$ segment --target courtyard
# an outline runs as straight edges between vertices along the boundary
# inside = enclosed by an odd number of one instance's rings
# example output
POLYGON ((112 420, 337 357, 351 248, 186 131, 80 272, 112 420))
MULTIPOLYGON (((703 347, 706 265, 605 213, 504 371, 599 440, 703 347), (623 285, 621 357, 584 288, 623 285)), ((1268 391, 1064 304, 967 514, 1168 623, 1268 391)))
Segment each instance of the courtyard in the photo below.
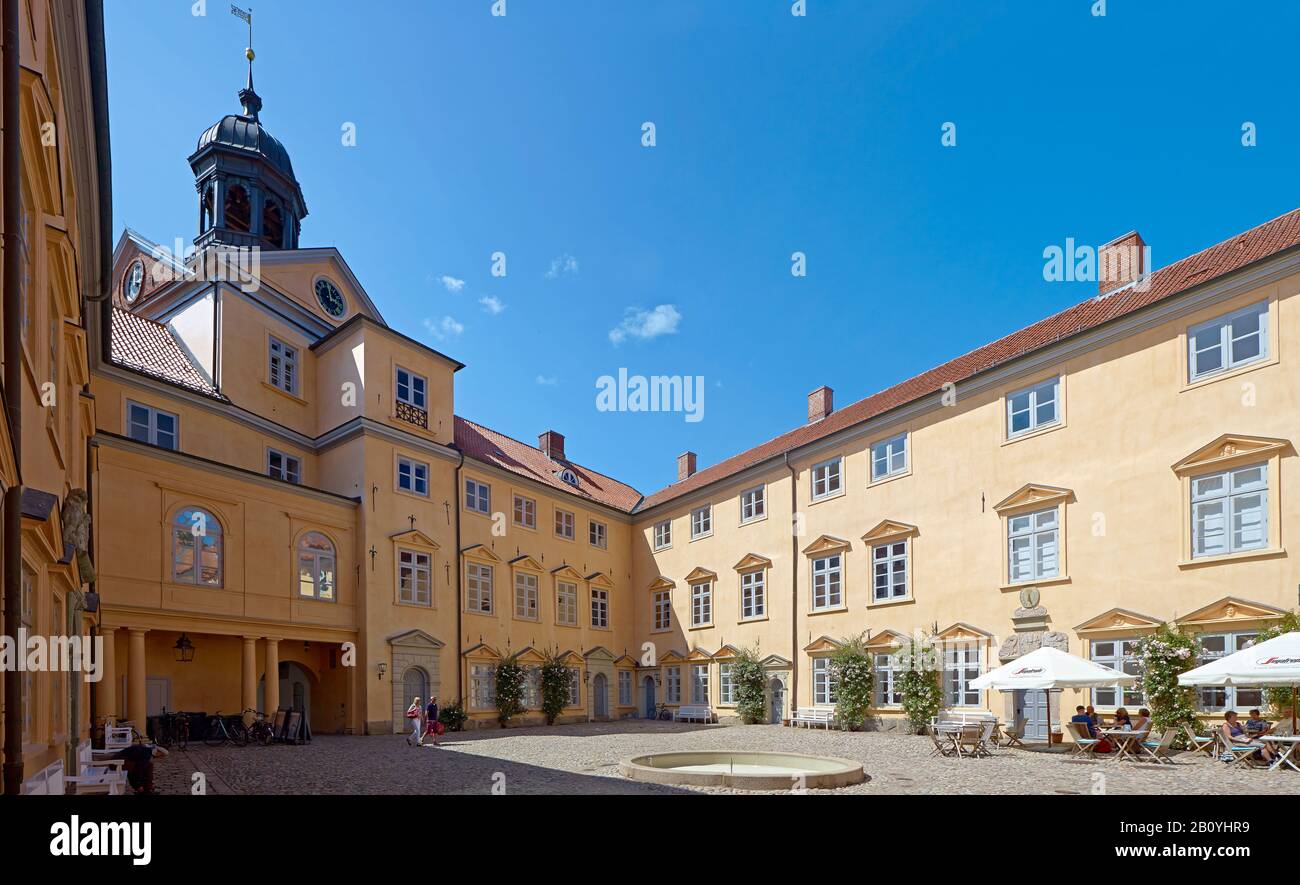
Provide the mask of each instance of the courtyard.
POLYGON ((861 760, 868 781, 833 791, 811 790, 807 794, 989 794, 1230 795, 1295 794, 1300 791, 1300 774, 1236 769, 1201 755, 1179 754, 1175 766, 1072 760, 1064 750, 1004 749, 985 759, 932 758, 930 738, 892 733, 827 731, 763 726, 690 725, 655 721, 628 721, 474 731, 444 735, 438 748, 408 746, 403 736, 319 736, 309 745, 236 748, 193 745, 158 761, 156 781, 160 793, 189 794, 195 771, 203 773, 208 794, 622 794, 635 795, 729 793, 733 790, 665 786, 633 782, 618 775, 618 760, 635 755, 686 750, 789 751, 861 760))

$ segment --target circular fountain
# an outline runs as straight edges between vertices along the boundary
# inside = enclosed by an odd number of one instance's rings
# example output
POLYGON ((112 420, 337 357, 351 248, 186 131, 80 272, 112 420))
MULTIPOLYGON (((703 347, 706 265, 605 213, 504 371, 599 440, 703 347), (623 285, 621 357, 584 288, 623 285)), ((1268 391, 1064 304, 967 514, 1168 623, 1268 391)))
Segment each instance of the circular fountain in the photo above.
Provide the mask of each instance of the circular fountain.
POLYGON ((643 755, 622 760, 618 766, 620 774, 634 780, 673 785, 710 786, 755 790, 830 789, 863 782, 866 778, 862 764, 850 759, 789 753, 772 752, 686 751, 643 755))

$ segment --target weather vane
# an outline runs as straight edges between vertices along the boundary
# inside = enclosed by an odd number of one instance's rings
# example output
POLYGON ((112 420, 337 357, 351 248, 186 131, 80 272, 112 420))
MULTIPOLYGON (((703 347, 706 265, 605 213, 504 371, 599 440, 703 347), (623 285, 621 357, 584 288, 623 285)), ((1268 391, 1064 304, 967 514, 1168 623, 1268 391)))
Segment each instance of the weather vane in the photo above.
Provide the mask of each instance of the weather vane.
POLYGON ((251 7, 246 11, 232 4, 231 7, 231 13, 246 23, 249 31, 248 46, 245 53, 250 65, 250 74, 252 63, 255 57, 253 46, 253 28, 252 15, 253 11, 251 7))

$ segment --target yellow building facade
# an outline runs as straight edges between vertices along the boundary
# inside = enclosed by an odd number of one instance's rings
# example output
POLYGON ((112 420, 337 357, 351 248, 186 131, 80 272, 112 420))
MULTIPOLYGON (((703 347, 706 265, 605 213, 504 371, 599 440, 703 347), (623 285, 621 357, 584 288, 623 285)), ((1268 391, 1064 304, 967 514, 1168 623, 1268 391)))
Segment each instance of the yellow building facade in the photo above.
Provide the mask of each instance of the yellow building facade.
MULTIPOLYGON (((968 688, 980 673, 1045 644, 1131 671, 1135 641, 1168 620, 1200 634, 1206 657, 1234 650, 1295 605, 1300 576, 1288 548, 1300 527, 1294 442, 1300 431, 1295 353, 1300 343, 1300 213, 1292 213, 1161 270, 1146 274, 1136 234, 1102 249, 1113 269, 1096 298, 841 410, 825 386, 809 396, 807 424, 702 471, 691 453, 678 458, 678 481, 650 495, 566 458, 564 436, 547 429, 532 446, 457 415, 454 360, 388 327, 339 252, 299 245, 307 205, 285 148, 265 130, 250 74, 241 109, 203 132, 193 155, 199 225, 196 257, 181 261, 130 229, 113 252, 112 306, 91 319, 91 351, 93 520, 107 677, 96 686, 95 709, 139 724, 165 711, 301 710, 315 732, 395 733, 412 697, 464 703, 472 726, 495 725, 494 668, 507 657, 531 667, 558 653, 573 673, 564 720, 615 719, 704 704, 722 719, 735 714, 728 662, 739 648, 758 648, 768 675, 767 718, 783 722, 799 707, 834 706, 828 658, 841 638, 867 632, 877 662, 876 728, 902 724, 893 653, 906 638, 924 634, 940 645, 946 704, 1026 719, 1031 737, 1061 719, 1060 705, 1141 706, 1141 691, 1004 696, 968 688)), ((1205 716, 1260 703, 1257 692, 1225 690, 1201 695, 1205 716)), ((522 723, 541 721, 540 693, 531 681, 522 723)))
POLYGON ((85 521, 90 483, 89 442, 95 431, 95 403, 90 391, 87 330, 88 298, 105 288, 108 182, 103 175, 108 159, 101 9, 98 4, 36 2, 13 4, 19 44, 4 47, 6 65, 15 64, 15 94, 5 93, 4 153, 17 164, 12 179, 9 165, 0 188, 8 211, 12 200, 17 223, 5 227, 4 383, 5 419, 0 425, 0 473, 6 519, 16 519, 14 542, 0 547, 0 563, 15 592, 5 595, 4 621, 7 644, 4 685, 0 690, 6 716, 3 736, 5 792, 20 792, 31 776, 58 762, 72 763, 74 746, 91 735, 90 685, 84 668, 70 671, 67 638, 89 636, 94 626, 93 563, 85 521), (17 641, 36 636, 39 645, 17 641))

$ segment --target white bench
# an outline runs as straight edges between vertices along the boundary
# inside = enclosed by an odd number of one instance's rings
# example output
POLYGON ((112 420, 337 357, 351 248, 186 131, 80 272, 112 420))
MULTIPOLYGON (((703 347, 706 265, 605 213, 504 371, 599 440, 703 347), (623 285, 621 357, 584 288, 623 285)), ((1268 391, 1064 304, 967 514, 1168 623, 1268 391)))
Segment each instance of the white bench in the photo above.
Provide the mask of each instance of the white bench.
POLYGON ((706 723, 711 723, 714 718, 713 712, 708 706, 698 705, 689 705, 679 707, 674 714, 674 721, 700 721, 706 723))
POLYGON ((808 707, 797 709, 795 715, 791 721, 793 727, 801 724, 807 727, 815 725, 821 725, 828 730, 835 721, 834 708, 825 708, 808 707))
POLYGON ((83 741, 77 749, 78 775, 65 777, 63 781, 70 785, 76 794, 125 795, 128 776, 123 769, 124 761, 119 759, 110 759, 95 761, 88 741, 83 741))

